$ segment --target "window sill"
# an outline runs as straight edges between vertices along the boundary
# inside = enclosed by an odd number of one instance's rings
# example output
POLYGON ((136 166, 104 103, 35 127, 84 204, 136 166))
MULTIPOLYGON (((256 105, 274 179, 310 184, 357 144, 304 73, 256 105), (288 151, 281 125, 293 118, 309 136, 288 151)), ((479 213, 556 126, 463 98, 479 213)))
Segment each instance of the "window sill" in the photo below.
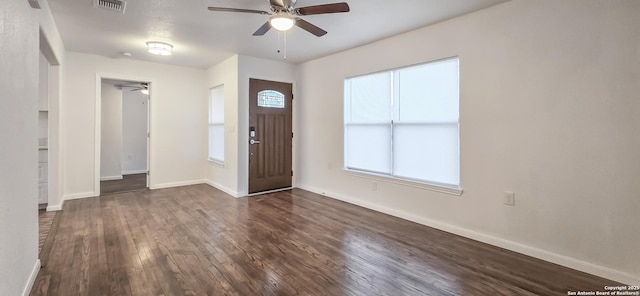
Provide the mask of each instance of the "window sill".
POLYGON ((380 175, 351 170, 347 169, 343 169, 343 172, 347 175, 384 182, 407 186, 425 190, 427 190, 457 196, 461 196, 463 193, 463 189, 459 187, 451 187, 443 185, 435 184, 424 183, 402 179, 384 175, 380 175))
POLYGON ((209 159, 208 160, 209 164, 210 164, 217 167, 224 168, 225 168, 225 166, 224 162, 221 162, 217 160, 209 159))

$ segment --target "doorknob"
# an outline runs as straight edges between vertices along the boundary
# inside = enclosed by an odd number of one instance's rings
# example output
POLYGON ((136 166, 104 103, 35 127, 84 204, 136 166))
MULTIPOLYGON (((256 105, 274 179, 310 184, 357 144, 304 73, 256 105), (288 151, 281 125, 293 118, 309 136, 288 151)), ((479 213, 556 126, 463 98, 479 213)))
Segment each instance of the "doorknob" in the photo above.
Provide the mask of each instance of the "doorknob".
POLYGON ((251 139, 250 142, 250 144, 253 144, 251 145, 256 144, 260 144, 260 141, 257 141, 253 139, 251 139))

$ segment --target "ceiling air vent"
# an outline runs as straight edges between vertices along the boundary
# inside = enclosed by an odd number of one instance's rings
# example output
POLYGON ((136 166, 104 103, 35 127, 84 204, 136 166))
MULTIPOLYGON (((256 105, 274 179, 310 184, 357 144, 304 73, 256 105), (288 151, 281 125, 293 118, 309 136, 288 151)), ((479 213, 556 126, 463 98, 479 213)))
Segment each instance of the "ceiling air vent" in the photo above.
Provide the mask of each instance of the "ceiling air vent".
POLYGON ((124 15, 126 6, 126 1, 116 0, 94 0, 94 5, 95 7, 99 7, 123 13, 124 15))

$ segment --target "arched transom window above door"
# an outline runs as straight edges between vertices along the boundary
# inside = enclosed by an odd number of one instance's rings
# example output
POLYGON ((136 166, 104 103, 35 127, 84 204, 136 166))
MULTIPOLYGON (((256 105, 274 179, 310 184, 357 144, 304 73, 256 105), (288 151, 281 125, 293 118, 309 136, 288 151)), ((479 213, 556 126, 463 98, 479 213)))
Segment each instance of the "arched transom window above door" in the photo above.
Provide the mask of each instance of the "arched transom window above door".
POLYGON ((265 90, 258 92, 258 98, 257 103, 259 107, 278 108, 285 108, 285 97, 282 93, 272 90, 265 90))

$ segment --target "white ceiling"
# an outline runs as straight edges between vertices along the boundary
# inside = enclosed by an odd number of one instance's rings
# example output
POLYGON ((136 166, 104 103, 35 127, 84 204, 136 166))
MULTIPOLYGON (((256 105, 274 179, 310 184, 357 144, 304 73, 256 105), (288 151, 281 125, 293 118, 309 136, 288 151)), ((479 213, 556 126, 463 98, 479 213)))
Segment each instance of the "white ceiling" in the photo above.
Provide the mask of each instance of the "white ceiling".
MULTIPOLYGON (((116 58, 125 58, 119 53, 130 52, 133 59, 193 67, 207 68, 237 53, 257 57, 283 60, 282 53, 278 53, 278 32, 272 29, 265 36, 255 37, 251 35, 269 19, 267 15, 240 13, 212 12, 207 10, 208 6, 269 10, 269 0, 128 0, 125 14, 93 7, 93 0, 49 0, 49 4, 67 50, 101 55, 116 58), (145 43, 152 40, 163 41, 174 45, 173 55, 162 57, 146 53, 145 43)), ((503 0, 406 0, 400 1, 378 0, 346 0, 352 10, 346 13, 315 15, 302 18, 326 30, 328 34, 322 37, 317 37, 299 28, 295 27, 287 33, 287 62, 299 63, 365 44, 507 1, 503 0)), ((299 0, 296 6, 302 7, 343 1, 319 0, 299 0)))

